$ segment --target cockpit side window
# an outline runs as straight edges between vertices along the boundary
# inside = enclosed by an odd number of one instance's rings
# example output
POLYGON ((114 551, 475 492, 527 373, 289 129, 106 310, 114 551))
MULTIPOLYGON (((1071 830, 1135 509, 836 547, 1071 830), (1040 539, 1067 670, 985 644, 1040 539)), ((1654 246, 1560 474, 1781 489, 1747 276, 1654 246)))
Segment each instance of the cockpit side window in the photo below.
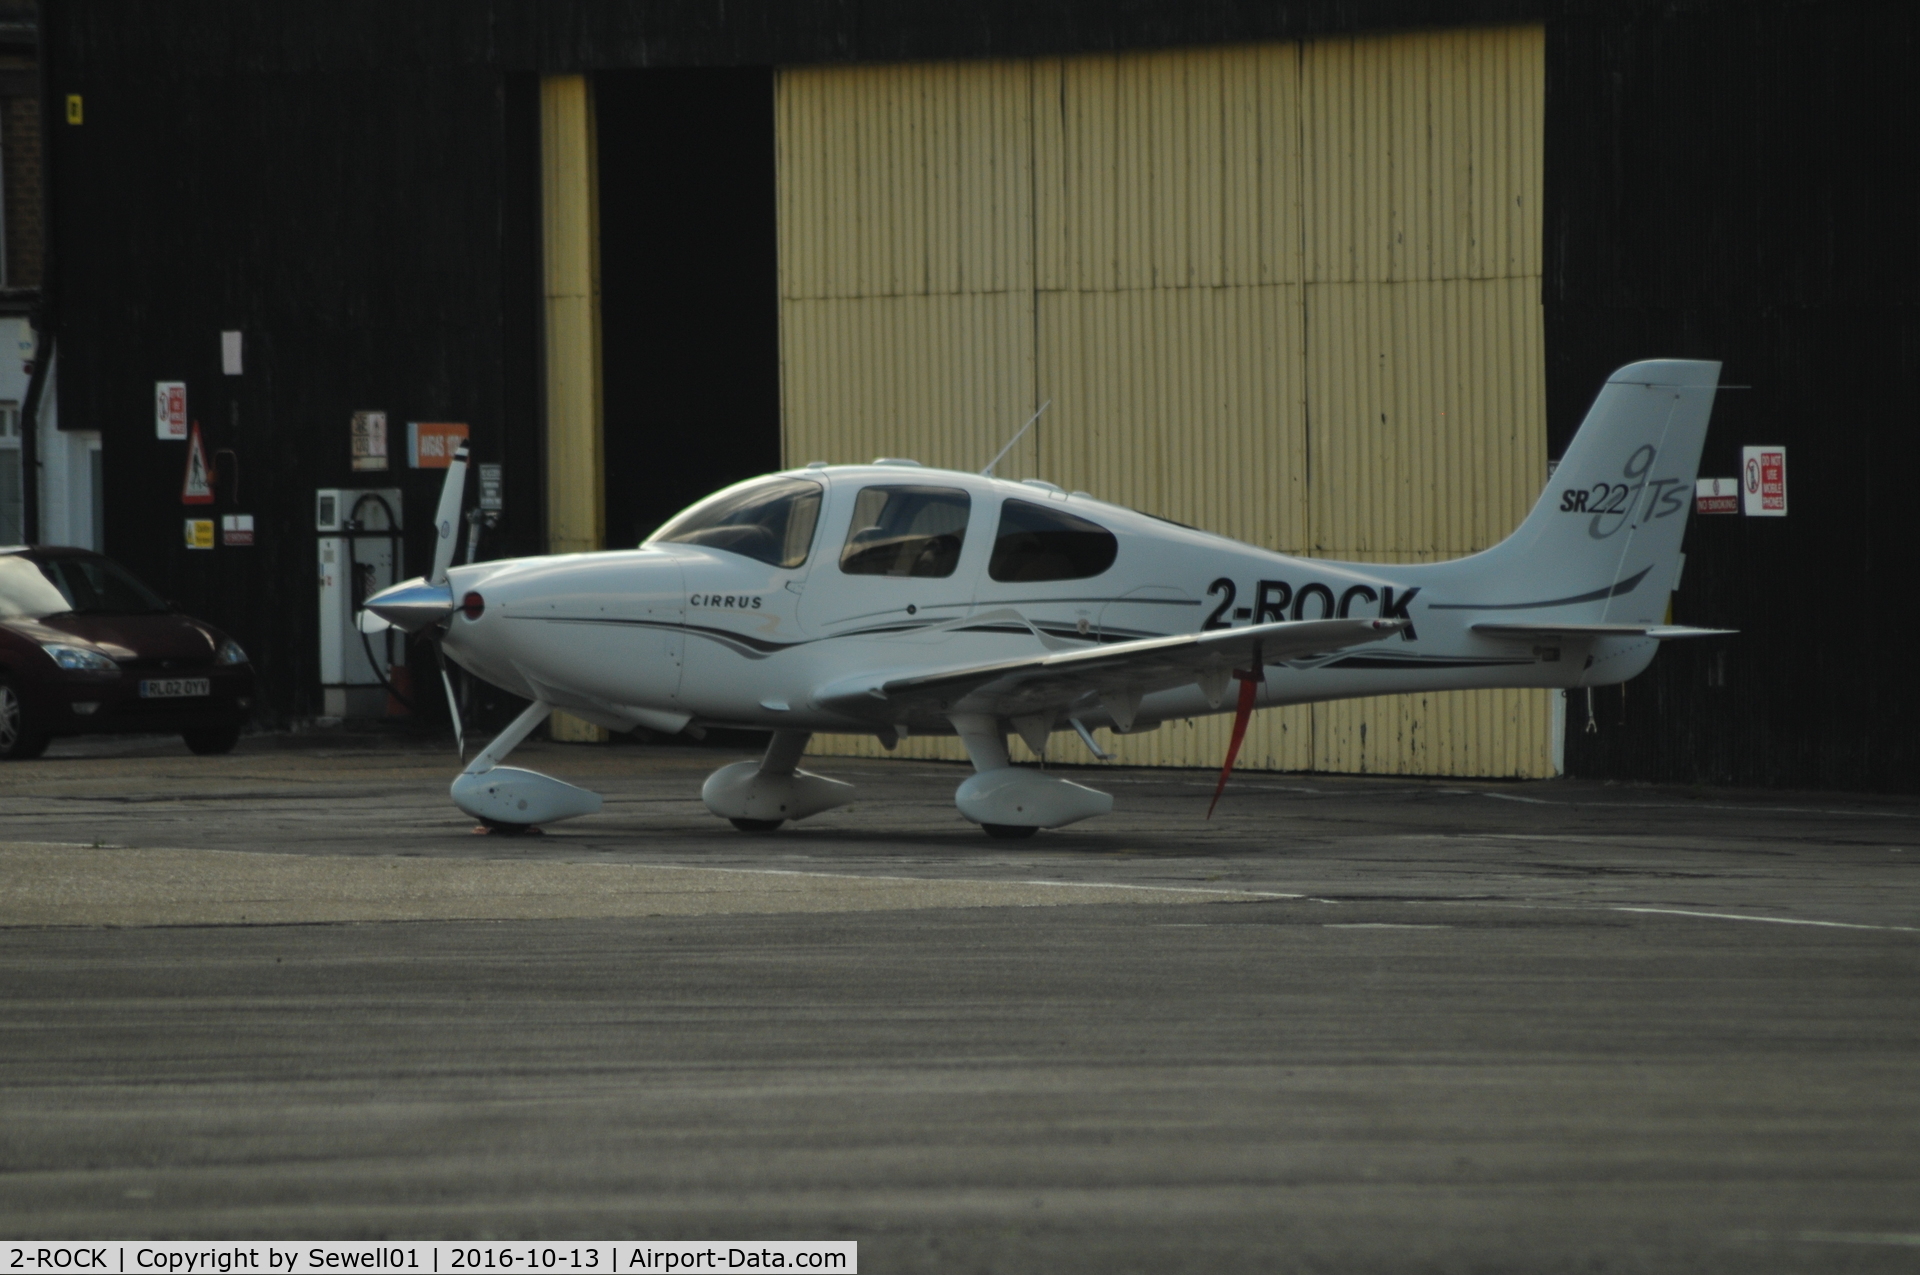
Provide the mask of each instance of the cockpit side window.
POLYGON ((1090 521, 1064 511, 1010 498, 1004 502, 989 568, 990 579, 1000 582, 1032 582, 1081 579, 1096 576, 1110 568, 1117 557, 1118 543, 1113 533, 1090 521))
POLYGON ((970 497, 965 490, 915 485, 870 486, 859 491, 840 563, 843 574, 937 578, 951 577, 958 564, 970 515, 970 497))
POLYGON ((785 477, 769 479, 715 495, 689 509, 658 530, 646 543, 675 543, 697 545, 733 552, 773 566, 790 569, 804 565, 810 550, 824 491, 819 483, 785 477))

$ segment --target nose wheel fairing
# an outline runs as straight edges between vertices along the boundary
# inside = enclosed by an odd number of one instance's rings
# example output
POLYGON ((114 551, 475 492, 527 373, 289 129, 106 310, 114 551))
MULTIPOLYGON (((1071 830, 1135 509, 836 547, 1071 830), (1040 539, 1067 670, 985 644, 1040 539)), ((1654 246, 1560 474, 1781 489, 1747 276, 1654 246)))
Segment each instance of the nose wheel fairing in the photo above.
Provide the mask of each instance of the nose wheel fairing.
POLYGON ((486 825, 532 826, 598 812, 603 807, 600 795, 531 770, 500 766, 498 762, 550 715, 553 706, 537 700, 484 749, 451 785, 450 794, 456 806, 486 825))
POLYGON ((603 803, 600 795, 537 772, 501 765, 481 774, 464 773, 454 781, 450 791, 456 806, 483 822, 516 825, 536 825, 600 812, 603 803))

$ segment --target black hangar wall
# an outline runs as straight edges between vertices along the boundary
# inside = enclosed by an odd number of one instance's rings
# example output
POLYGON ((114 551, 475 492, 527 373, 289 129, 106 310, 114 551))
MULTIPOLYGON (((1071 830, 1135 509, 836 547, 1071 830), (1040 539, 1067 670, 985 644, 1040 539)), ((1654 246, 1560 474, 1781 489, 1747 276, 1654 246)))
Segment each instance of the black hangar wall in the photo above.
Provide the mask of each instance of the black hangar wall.
POLYGON ((533 79, 472 67, 285 73, 127 61, 62 68, 59 90, 84 96, 83 123, 56 125, 54 159, 61 421, 103 432, 106 550, 185 608, 228 628, 251 653, 264 676, 267 719, 318 713, 315 491, 323 487, 397 487, 404 490, 408 561, 416 571, 430 558, 430 525, 442 471, 406 468, 406 421, 467 422, 478 454, 507 462, 507 519, 492 551, 535 552, 543 548, 537 406, 537 247, 533 79), (155 438, 155 381, 186 381, 189 409, 218 468, 215 505, 190 509, 181 502, 186 445, 155 438), (187 549, 185 516, 252 513, 257 532, 250 548, 187 549), (388 414, 390 470, 354 472, 348 423, 362 409, 388 414), (221 332, 243 333, 243 374, 223 375, 221 332))
POLYGON ((1640 679, 1595 693, 1592 731, 1581 692, 1570 700, 1565 754, 1571 774, 1642 780, 1911 791, 1920 786, 1912 724, 1920 682, 1906 652, 1906 565, 1916 540, 1905 483, 1920 455, 1920 244, 1912 230, 1920 177, 1911 149, 1920 121, 1910 73, 1920 53, 1920 12, 1905 4, 1771 4, 1571 14, 1548 24, 1547 265, 1545 288, 1551 452, 1559 454, 1608 369, 1650 354, 1722 359, 1727 390, 1718 397, 1700 474, 1735 477, 1743 445, 1784 444, 1788 455, 1787 517, 1692 516, 1675 621, 1741 630, 1734 638, 1669 643, 1640 679))

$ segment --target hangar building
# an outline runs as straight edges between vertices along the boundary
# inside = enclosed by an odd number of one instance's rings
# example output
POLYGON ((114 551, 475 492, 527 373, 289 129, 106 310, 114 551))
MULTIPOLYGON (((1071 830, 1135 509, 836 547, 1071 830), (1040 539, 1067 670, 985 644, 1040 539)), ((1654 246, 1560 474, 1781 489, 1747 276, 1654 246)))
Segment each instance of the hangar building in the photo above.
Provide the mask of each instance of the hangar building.
MULTIPOLYGON (((1520 521, 1607 371, 1640 356, 1719 357, 1726 383, 1702 474, 1734 478, 1745 446, 1785 449, 1791 499, 1787 517, 1696 516, 1674 618, 1743 631, 1734 641, 1671 646, 1642 679, 1592 698, 1503 691, 1385 698, 1264 713, 1247 745, 1250 765, 1354 772, 1623 778, 1912 790, 1914 674, 1896 648, 1903 484, 1916 438, 1915 168, 1898 148, 1920 110, 1902 86, 1920 23, 1909 5, 1547 0, 961 5, 466 0, 255 7, 206 2, 115 9, 49 0, 42 4, 49 240, 43 322, 57 344, 59 427, 100 439, 104 548, 250 647, 282 719, 326 711, 317 492, 393 492, 407 562, 423 563, 440 475, 418 441, 455 422, 503 475, 489 555, 628 545, 705 490, 781 464, 897 455, 974 470, 1044 402, 1049 411, 1002 468, 1294 553, 1377 561, 1426 561, 1486 548, 1520 521), (179 385, 214 472, 210 504, 182 506, 187 443, 155 420, 158 386, 179 385), (221 520, 211 548, 188 547, 187 518, 221 520), (369 453, 372 413, 385 424, 380 470, 369 453)), ((1217 764, 1225 727, 1209 721, 1125 740, 1130 762, 1217 764)))

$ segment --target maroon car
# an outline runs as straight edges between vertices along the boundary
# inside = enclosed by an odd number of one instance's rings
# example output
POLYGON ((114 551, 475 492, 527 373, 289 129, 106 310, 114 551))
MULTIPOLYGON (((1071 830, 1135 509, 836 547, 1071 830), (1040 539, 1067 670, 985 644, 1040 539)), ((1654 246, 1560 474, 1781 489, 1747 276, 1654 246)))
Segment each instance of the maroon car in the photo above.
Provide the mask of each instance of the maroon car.
POLYGON ((231 751, 250 712, 255 682, 253 669, 240 646, 211 625, 178 612, 110 559, 91 551, 59 547, 0 548, 0 759, 32 758, 44 751, 51 737, 86 733, 137 732, 179 733, 195 754, 231 751))

